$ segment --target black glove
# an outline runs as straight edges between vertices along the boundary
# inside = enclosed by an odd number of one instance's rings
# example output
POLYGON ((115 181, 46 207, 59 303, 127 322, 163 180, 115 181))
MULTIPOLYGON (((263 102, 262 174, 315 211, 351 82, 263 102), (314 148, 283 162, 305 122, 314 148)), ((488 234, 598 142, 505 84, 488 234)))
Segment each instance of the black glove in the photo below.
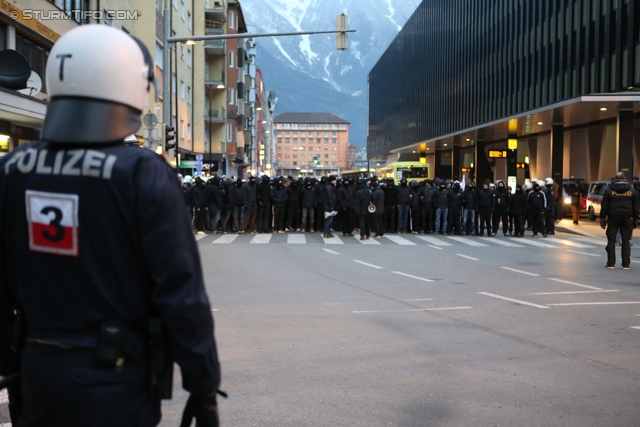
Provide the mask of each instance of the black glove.
POLYGON ((197 427, 218 427, 219 423, 216 397, 216 393, 214 392, 207 395, 190 395, 185 407, 180 427, 190 427, 193 419, 195 418, 197 427))
POLYGON ((602 229, 606 229, 606 219, 602 218, 600 220, 600 225, 602 229))

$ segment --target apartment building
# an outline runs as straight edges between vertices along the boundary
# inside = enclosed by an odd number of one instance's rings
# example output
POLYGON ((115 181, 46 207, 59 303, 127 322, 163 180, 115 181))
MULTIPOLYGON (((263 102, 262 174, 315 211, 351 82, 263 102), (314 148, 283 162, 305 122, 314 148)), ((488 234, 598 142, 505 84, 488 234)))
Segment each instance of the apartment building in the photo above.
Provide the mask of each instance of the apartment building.
MULTIPOLYGON (((0 50, 10 49, 18 51, 25 57, 32 70, 32 76, 27 89, 15 90, 5 87, 0 83, 0 155, 4 155, 21 144, 38 139, 46 111, 47 88, 45 82, 45 66, 51 48, 61 35, 83 23, 83 16, 79 14, 74 17, 65 18, 58 16, 59 12, 64 11, 63 1, 31 0, 24 0, 18 3, 7 0, 0 0, 0 50), (37 15, 31 14, 33 10, 38 11, 37 15)), ((76 7, 82 10, 89 10, 88 1, 78 1, 76 7)))
POLYGON ((317 177, 339 172, 348 168, 349 127, 350 123, 330 113, 285 113, 276 117, 274 121, 276 136, 276 174, 288 176, 312 176, 317 177))

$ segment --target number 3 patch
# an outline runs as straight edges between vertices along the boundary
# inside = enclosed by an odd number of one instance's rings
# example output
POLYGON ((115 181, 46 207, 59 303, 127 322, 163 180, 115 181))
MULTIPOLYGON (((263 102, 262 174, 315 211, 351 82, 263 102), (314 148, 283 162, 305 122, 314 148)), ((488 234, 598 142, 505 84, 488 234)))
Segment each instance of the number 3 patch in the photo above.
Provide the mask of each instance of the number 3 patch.
POLYGON ((67 194, 43 192, 27 190, 25 196, 27 217, 29 232, 29 246, 32 251, 50 253, 68 256, 79 256, 78 239, 79 222, 78 218, 79 196, 74 194, 67 194))

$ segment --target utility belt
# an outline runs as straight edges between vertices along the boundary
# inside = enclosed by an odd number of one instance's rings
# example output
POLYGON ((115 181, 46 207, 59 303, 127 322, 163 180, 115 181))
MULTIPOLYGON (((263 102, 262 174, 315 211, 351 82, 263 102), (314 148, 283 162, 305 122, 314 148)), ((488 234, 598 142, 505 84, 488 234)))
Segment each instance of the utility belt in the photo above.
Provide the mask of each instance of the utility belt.
POLYGON ((145 347, 149 376, 149 387, 153 396, 162 399, 170 399, 172 392, 173 368, 173 360, 170 353, 165 329, 160 318, 154 316, 148 320, 144 331, 118 319, 114 319, 103 321, 96 327, 79 330, 62 330, 37 328, 27 324, 21 309, 17 307, 12 311, 11 334, 11 344, 14 351, 19 354, 25 341, 47 345, 59 346, 65 348, 95 348, 95 362, 97 366, 113 369, 120 370, 126 361, 139 359, 145 354, 145 347))

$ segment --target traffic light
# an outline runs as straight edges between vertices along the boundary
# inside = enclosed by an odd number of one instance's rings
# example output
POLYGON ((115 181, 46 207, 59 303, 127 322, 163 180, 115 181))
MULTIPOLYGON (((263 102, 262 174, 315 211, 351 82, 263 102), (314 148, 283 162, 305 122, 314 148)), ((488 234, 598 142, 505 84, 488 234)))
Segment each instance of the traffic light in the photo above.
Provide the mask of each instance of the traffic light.
POLYGON ((172 126, 166 126, 165 129, 165 137, 164 142, 165 152, 166 152, 176 147, 176 143, 171 143, 169 142, 175 139, 175 128, 172 126))
POLYGON ((319 163, 318 157, 314 157, 313 159, 313 163, 314 162, 316 166, 320 164, 319 163))

